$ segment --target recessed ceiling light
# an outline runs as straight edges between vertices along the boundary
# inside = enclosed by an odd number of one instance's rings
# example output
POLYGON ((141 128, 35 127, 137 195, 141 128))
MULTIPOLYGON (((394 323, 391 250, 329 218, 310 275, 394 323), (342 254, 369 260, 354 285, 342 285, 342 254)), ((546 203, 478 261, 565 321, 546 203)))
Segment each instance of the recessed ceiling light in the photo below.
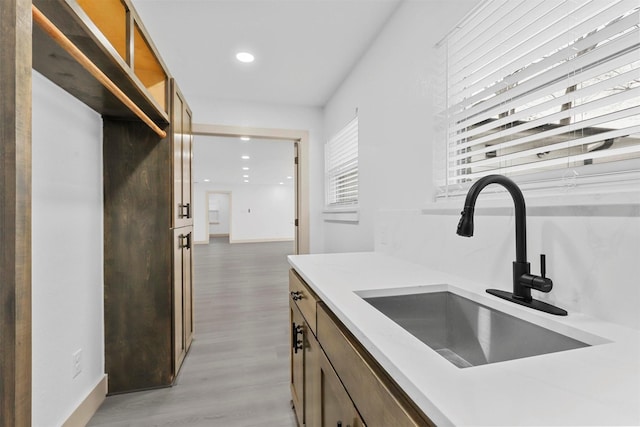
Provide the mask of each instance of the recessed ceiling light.
POLYGON ((243 168, 241 169, 246 171, 251 169, 248 167, 241 167, 243 168))
POLYGON ((243 178, 249 178, 249 175, 243 175, 243 178))
POLYGON ((249 180, 245 179, 244 182, 245 183, 249 183, 249 180))
POLYGON ((254 61, 255 59, 254 55, 248 52, 238 52, 236 55, 236 59, 241 62, 246 63, 250 63, 254 61))
POLYGON ((294 177, 290 176, 285 177, 288 179, 292 179, 294 177))
POLYGON ((284 182, 281 182, 278 184, 283 185, 284 185, 284 182))
POLYGON ((246 155, 244 155, 240 157, 242 158, 240 159, 246 160, 250 159, 250 156, 246 155))
POLYGON ((250 141, 251 138, 247 136, 242 136, 239 138, 243 141, 250 141))
POLYGON ((204 179, 204 182, 210 182, 210 179, 204 179))

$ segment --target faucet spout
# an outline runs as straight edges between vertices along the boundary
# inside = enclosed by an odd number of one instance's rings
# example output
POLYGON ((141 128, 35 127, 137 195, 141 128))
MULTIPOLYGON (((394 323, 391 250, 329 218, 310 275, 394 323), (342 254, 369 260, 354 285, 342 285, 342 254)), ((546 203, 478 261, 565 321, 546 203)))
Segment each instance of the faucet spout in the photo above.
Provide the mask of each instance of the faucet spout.
POLYGON ((508 178, 502 175, 489 175, 479 179, 473 184, 466 196, 464 208, 461 218, 458 225, 457 234, 462 236, 469 237, 473 236, 474 228, 473 218, 476 201, 481 191, 487 186, 491 184, 499 184, 505 188, 510 194, 513 200, 515 209, 515 227, 516 249, 516 262, 527 262, 526 243, 526 209, 524 197, 521 191, 515 182, 508 178))
POLYGON ((457 228, 457 234, 466 237, 474 236, 474 212, 477 199, 481 191, 490 184, 499 184, 507 190, 513 199, 515 211, 515 240, 516 259, 513 263, 513 293, 488 288, 487 292, 507 300, 539 310, 558 315, 567 315, 566 311, 546 303, 533 299, 531 295, 531 288, 543 292, 549 292, 553 285, 551 279, 545 277, 543 257, 541 260, 542 276, 530 275, 530 265, 527 260, 526 241, 526 208, 523 194, 515 182, 502 175, 488 175, 478 180, 472 185, 467 194, 464 207, 457 228))

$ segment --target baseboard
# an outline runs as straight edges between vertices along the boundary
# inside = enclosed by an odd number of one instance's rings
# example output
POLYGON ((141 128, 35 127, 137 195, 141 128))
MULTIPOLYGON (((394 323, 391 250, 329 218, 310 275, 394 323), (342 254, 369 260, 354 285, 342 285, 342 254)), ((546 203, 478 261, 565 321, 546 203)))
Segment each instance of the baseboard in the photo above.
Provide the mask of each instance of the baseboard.
POLYGON ((232 244, 241 243, 259 243, 280 242, 290 241, 293 242, 295 238, 268 238, 266 239, 246 239, 242 240, 236 239, 230 240, 231 245, 232 244))
POLYGON ((209 244, 209 241, 204 241, 205 240, 201 241, 194 241, 193 243, 197 245, 200 244, 209 244))
POLYGON ((106 373, 103 378, 98 382, 94 388, 64 423, 61 427, 85 427, 98 409, 105 399, 108 388, 108 381, 106 373))

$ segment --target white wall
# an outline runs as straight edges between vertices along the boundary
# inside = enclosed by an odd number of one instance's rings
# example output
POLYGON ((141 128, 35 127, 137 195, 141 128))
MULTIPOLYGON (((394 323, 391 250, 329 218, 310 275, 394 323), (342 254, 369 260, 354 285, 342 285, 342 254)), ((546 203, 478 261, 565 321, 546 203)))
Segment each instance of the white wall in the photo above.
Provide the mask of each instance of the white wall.
MULTIPOLYGON (((223 125, 263 128, 292 129, 305 130, 309 131, 309 157, 310 253, 324 252, 323 224, 321 215, 324 201, 323 149, 324 143, 322 108, 242 103, 220 100, 204 96, 200 97, 189 96, 188 101, 194 113, 194 122, 200 124, 223 125)), ((199 230, 194 227, 196 241, 200 240, 198 235, 199 230)))
POLYGON ((206 231, 206 210, 208 206, 207 193, 211 191, 226 191, 231 193, 231 205, 230 210, 231 214, 230 243, 294 240, 294 214, 295 204, 293 187, 289 185, 239 185, 208 183, 196 183, 194 187, 194 236, 195 242, 208 242, 206 231))
POLYGON ((413 207, 427 201, 431 195, 431 147, 432 119, 434 111, 429 78, 433 64, 433 46, 474 4, 470 1, 405 1, 395 13, 369 50, 325 107, 325 133, 328 137, 334 134, 352 118, 358 108, 359 130, 360 220, 358 224, 325 223, 325 252, 372 250, 374 246, 374 213, 381 208, 402 208, 413 207), (447 14, 433 12, 447 9, 447 14))
POLYGON ((209 215, 209 235, 220 235, 229 234, 230 230, 230 194, 226 193, 208 193, 209 215), (213 217, 217 214, 217 218, 213 217))
MULTIPOLYGON (((434 45, 473 5, 467 2, 435 2, 404 1, 377 40, 325 108, 325 135, 332 135, 353 116, 355 108, 359 108, 361 220, 358 224, 324 224, 326 252, 378 250, 449 272, 490 283, 494 287, 507 290, 511 288, 511 264, 515 256, 512 205, 507 202, 497 215, 484 215, 480 211, 476 220, 476 235, 470 239, 458 237, 455 232, 463 202, 431 205, 427 215, 420 212, 432 200, 432 145, 435 141, 433 129, 432 83, 429 78, 434 45), (436 8, 450 11, 446 16, 430 12, 436 8)), ((534 273, 539 272, 539 252, 547 253, 547 274, 556 285, 551 293, 539 297, 575 312, 580 312, 640 329, 640 290, 636 265, 640 257, 640 195, 620 196, 613 204, 603 203, 605 189, 602 194, 587 196, 555 195, 550 207, 551 196, 536 200, 529 209, 528 226, 528 256, 534 273), (568 208, 567 203, 577 204, 568 208)), ((479 206, 486 196, 480 195, 479 206)))
POLYGON ((33 426, 49 427, 61 425, 104 376, 103 291, 103 202, 102 171, 102 121, 100 116, 34 71, 33 80, 33 162, 32 241, 33 391, 33 426), (72 353, 82 349, 81 359, 82 371, 75 379, 72 374, 72 353))

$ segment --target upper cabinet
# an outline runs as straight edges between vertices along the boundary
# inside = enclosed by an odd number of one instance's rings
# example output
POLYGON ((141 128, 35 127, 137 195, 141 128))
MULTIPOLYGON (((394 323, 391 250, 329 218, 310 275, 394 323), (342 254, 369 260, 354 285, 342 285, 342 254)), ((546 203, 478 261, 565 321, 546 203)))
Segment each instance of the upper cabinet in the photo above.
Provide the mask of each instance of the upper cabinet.
POLYGON ((192 128, 192 113, 174 79, 171 79, 171 110, 172 114, 171 121, 172 125, 170 134, 173 152, 173 204, 172 227, 181 227, 193 224, 192 209, 192 147, 193 143, 192 128))
MULTIPOLYGON (((169 122, 169 74, 130 0, 33 0, 33 4, 101 71, 135 104, 160 127, 166 127, 169 122)), ((39 25, 33 24, 33 67, 38 71, 102 115, 112 117, 132 118, 136 115, 113 95, 49 35, 39 25)))

